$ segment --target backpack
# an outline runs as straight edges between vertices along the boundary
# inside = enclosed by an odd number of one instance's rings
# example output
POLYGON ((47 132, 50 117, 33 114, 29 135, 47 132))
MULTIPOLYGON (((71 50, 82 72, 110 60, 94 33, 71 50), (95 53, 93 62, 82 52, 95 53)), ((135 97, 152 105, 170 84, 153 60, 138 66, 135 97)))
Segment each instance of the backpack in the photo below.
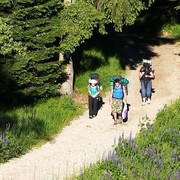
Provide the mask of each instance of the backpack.
POLYGON ((89 86, 90 84, 90 80, 94 79, 95 80, 97 81, 97 84, 95 85, 99 86, 100 90, 103 90, 103 88, 100 83, 100 75, 96 73, 92 73, 91 75, 90 73, 89 86))
MULTIPOLYGON (((97 81, 96 87, 98 88, 96 89, 100 88, 100 90, 103 90, 103 88, 100 84, 100 75, 96 73, 91 73, 93 74, 90 74, 89 84, 87 85, 92 85, 90 84, 90 80, 92 80, 93 79, 97 81)), ((98 98, 99 102, 98 100, 98 109, 100 109, 102 107, 103 103, 102 97, 99 95, 98 98)))
POLYGON ((100 87, 100 75, 96 73, 92 73, 91 75, 90 73, 90 80, 95 79, 93 80, 97 80, 97 83, 100 87))
POLYGON ((111 76, 110 79, 110 84, 111 88, 115 89, 114 88, 115 84, 114 82, 117 78, 121 83, 125 88, 127 96, 128 94, 128 88, 129 80, 120 76, 121 75, 114 75, 116 76, 111 76))

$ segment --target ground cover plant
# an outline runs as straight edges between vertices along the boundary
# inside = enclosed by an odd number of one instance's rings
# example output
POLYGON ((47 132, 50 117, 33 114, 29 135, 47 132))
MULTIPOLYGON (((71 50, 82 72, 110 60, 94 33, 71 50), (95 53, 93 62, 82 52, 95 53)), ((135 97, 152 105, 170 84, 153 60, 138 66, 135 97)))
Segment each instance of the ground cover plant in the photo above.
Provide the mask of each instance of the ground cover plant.
POLYGON ((140 124, 141 126, 141 131, 134 140, 130 134, 129 139, 125 139, 123 134, 115 141, 114 150, 105 157, 100 161, 94 165, 91 164, 89 168, 85 168, 85 169, 81 171, 79 176, 70 179, 83 179, 90 180, 111 179, 115 180, 120 179, 143 179, 147 180, 152 179, 173 179, 177 180, 180 179, 180 140, 179 142, 180 134, 180 125, 179 121, 180 117, 179 111, 180 107, 180 98, 175 103, 168 107, 164 107, 157 115, 155 122, 151 125, 148 121, 148 117, 144 117, 144 122, 140 124))
POLYGON ((12 158, 17 157, 25 153, 33 147, 41 145, 46 142, 53 139, 55 135, 61 131, 65 126, 69 125, 71 120, 78 117, 84 111, 82 106, 74 103, 70 97, 66 97, 62 98, 52 98, 45 101, 41 101, 32 106, 15 107, 12 109, 8 110, 7 107, 1 105, 0 112, 0 163, 5 162, 12 158))

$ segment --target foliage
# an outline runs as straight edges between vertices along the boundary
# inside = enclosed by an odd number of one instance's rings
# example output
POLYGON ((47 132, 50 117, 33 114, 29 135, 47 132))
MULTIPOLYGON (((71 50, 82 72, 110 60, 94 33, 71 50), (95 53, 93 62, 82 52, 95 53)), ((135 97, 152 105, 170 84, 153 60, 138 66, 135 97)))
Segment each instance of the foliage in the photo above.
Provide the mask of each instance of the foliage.
POLYGON ((13 33, 12 32, 13 26, 9 24, 10 22, 11 21, 7 18, 1 18, 0 16, 0 54, 4 55, 9 54, 13 52, 24 53, 26 49, 23 46, 21 42, 18 42, 14 41, 13 37, 13 33))
MULTIPOLYGON (((51 0, 47 1, 43 1, 39 2, 35 1, 17 1, 15 5, 12 1, 0 1, 1 13, 5 20, 7 16, 9 21, 6 21, 5 25, 1 27, 3 35, 3 39, 2 44, 6 41, 8 42, 2 47, 1 52, 6 56, 2 56, 0 63, 1 73, 3 75, 8 76, 7 80, 8 84, 1 84, 1 87, 8 85, 8 92, 6 92, 6 96, 10 93, 11 98, 18 95, 18 97, 23 99, 27 97, 42 97, 49 96, 55 94, 59 94, 58 87, 59 89, 59 79, 61 78, 63 70, 63 64, 59 60, 59 43, 53 33, 51 29, 51 24, 54 18, 59 11, 63 9, 63 4, 57 0, 51 0), (20 47, 15 47, 16 44, 23 46, 25 50, 22 54, 14 52, 14 50, 21 50, 20 47), (10 85, 13 80, 13 90, 10 85), (12 49, 8 48, 12 44, 12 49), (3 51, 5 47, 7 51, 3 51), (7 12, 7 6, 9 7, 7 12)), ((2 97, 4 95, 1 91, 2 97)))
POLYGON ((167 24, 162 27, 162 32, 164 33, 168 33, 169 36, 174 38, 178 40, 180 39, 180 25, 178 24, 167 24))
POLYGON ((129 0, 131 1, 123 0, 111 0, 113 1, 105 0, 83 0, 86 2, 92 4, 96 7, 97 11, 101 12, 103 13, 105 17, 101 23, 101 25, 110 24, 110 23, 114 24, 115 30, 118 31, 122 31, 122 27, 128 25, 133 25, 137 17, 141 11, 146 9, 155 1, 153 0, 148 0, 144 1, 138 0, 129 0))
POLYGON ((180 136, 180 127, 179 122, 180 116, 179 112, 180 106, 180 98, 176 102, 169 107, 165 107, 162 111, 158 113, 156 121, 152 124, 146 123, 145 126, 135 139, 130 135, 128 139, 124 138, 124 134, 117 139, 115 139, 114 151, 110 151, 106 157, 103 157, 101 161, 93 165, 91 164, 89 168, 84 169, 84 171, 78 177, 74 177, 71 179, 128 179, 179 179, 180 177, 180 159, 179 161, 180 153, 180 144, 179 140, 180 136))
POLYGON ((69 124, 72 119, 78 117, 83 112, 83 108, 72 101, 68 96, 64 98, 52 98, 46 101, 42 101, 32 106, 25 106, 21 108, 16 108, 9 110, 3 106, 1 109, 0 122, 1 122, 0 129, 0 163, 5 162, 12 158, 17 157, 29 151, 33 147, 45 142, 53 139, 56 134, 69 124))
POLYGON ((98 23, 103 19, 103 15, 101 13, 97 12, 95 8, 93 6, 86 3, 80 2, 82 3, 75 3, 65 8, 59 13, 54 24, 52 28, 56 30, 55 31, 61 38, 60 45, 60 49, 62 53, 70 53, 74 52, 76 47, 77 47, 82 43, 83 43, 85 39, 89 39, 93 34, 93 30, 97 27, 98 23))

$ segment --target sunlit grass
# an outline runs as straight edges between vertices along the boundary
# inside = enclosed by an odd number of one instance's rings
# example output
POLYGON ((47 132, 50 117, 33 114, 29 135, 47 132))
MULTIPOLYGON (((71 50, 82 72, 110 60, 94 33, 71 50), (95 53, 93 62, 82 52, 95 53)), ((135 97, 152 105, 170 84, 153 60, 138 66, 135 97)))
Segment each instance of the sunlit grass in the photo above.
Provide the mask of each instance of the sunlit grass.
POLYGON ((109 63, 105 64, 98 68, 93 71, 87 71, 76 76, 75 83, 75 89, 78 93, 87 94, 87 90, 88 82, 91 73, 98 73, 100 76, 100 81, 101 85, 103 88, 103 90, 101 94, 106 94, 104 93, 110 90, 110 82, 109 80, 110 76, 116 75, 118 74, 123 75, 124 73, 124 72, 121 67, 119 62, 119 58, 116 56, 111 56, 113 57, 109 57, 108 62, 109 63))
POLYGON ((162 29, 163 34, 164 33, 167 33, 170 37, 177 38, 175 39, 180 40, 180 24, 166 24, 168 25, 164 25, 162 29))

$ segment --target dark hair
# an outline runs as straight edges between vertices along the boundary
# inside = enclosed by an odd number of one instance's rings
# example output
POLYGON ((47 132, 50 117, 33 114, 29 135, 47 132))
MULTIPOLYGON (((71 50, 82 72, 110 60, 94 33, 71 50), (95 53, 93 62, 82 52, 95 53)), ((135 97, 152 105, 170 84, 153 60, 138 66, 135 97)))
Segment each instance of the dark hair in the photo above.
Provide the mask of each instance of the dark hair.
POLYGON ((150 68, 150 64, 148 63, 144 63, 143 66, 144 67, 149 69, 150 68))
POLYGON ((145 72, 146 69, 143 65, 140 70, 140 72, 145 72))
POLYGON ((117 83, 115 82, 120 82, 120 80, 119 79, 115 79, 114 82, 117 83))

